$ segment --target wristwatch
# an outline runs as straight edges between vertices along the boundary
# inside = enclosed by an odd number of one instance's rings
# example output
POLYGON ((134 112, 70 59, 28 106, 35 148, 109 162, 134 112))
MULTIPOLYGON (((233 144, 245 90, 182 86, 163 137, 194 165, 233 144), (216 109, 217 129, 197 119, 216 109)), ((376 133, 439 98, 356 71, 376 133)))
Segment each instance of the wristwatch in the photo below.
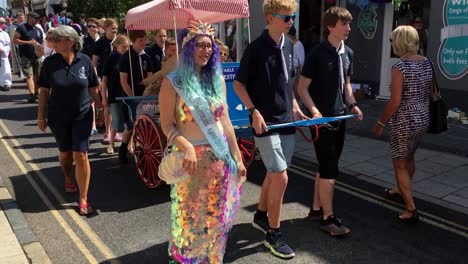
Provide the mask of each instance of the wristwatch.
POLYGON ((357 103, 353 103, 349 105, 349 109, 352 110, 355 106, 359 106, 358 105, 357 103))
POLYGON ((256 109, 257 108, 254 107, 247 109, 249 114, 250 117, 254 112, 256 109))

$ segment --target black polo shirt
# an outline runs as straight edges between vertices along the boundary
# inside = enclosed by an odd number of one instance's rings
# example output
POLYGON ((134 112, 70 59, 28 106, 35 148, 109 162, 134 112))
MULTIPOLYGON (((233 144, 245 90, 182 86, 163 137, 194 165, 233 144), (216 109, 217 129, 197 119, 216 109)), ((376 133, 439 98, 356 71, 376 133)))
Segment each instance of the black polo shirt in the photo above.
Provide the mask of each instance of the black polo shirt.
POLYGON ((98 76, 102 77, 102 72, 104 64, 106 60, 110 55, 112 50, 112 39, 108 39, 105 37, 100 39, 94 43, 93 54, 97 56, 98 57, 97 66, 97 70, 98 76))
POLYGON ((38 82, 38 86, 50 89, 50 94, 48 100, 48 117, 59 122, 65 122, 82 118, 91 108, 91 104, 92 98, 89 89, 99 84, 91 61, 88 56, 78 53, 70 66, 64 59, 61 54, 57 53, 47 57, 44 62, 41 71, 38 82))
MULTIPOLYGON (((42 31, 38 27, 29 25, 29 23, 24 23, 20 25, 19 25, 16 30, 20 35, 21 37, 18 39, 25 41, 29 41, 33 39, 35 39, 38 43, 42 44, 43 40, 43 35, 42 31)), ((21 57, 25 57, 33 59, 36 59, 37 57, 35 54, 34 46, 30 44, 25 44, 21 45, 17 45, 19 46, 19 53, 21 57)))
MULTIPOLYGON (((293 63, 293 45, 289 38, 284 35, 284 43, 281 48, 269 35, 266 29, 261 36, 248 45, 243 55, 238 72, 235 79, 244 85, 254 106, 262 115, 267 125, 284 123, 293 121, 292 84, 294 76, 293 63), (287 73, 285 74, 283 63, 283 55, 287 73)), ((275 133, 286 134, 294 134, 295 128, 286 128, 284 129, 271 130, 267 133, 264 133, 260 136, 267 136, 275 133)))
POLYGON ((90 58, 92 59, 92 57, 94 50, 94 46, 96 42, 93 38, 88 35, 86 35, 83 39, 83 47, 81 51, 81 53, 85 54, 90 58))
POLYGON ((164 53, 162 49, 155 43, 154 45, 150 47, 145 49, 146 54, 151 58, 154 72, 161 70, 161 64, 164 57, 164 53))
POLYGON ((119 72, 126 73, 128 76, 127 81, 131 88, 133 79, 134 95, 137 96, 141 96, 143 93, 145 88, 143 84, 142 85, 142 80, 148 76, 148 73, 153 73, 151 59, 144 51, 139 54, 131 47, 130 47, 129 51, 122 55, 119 64, 119 72), (131 62, 132 75, 130 71, 130 65, 129 52, 131 53, 132 64, 131 62))
POLYGON ((118 51, 113 51, 109 57, 104 64, 103 71, 103 75, 108 77, 107 87, 108 93, 108 103, 116 103, 116 97, 120 97, 125 95, 122 88, 120 81, 119 66, 119 62, 122 55, 118 51))
MULTIPOLYGON (((325 40, 313 48, 306 58, 301 75, 311 79, 311 83, 308 89, 312 99, 323 116, 335 116, 344 114, 346 109, 344 93, 342 93, 338 64, 339 64, 338 53, 335 47, 330 44, 328 40, 325 40)), ((345 79, 353 74, 353 52, 349 47, 345 45, 341 58, 343 63, 343 71, 345 79)))

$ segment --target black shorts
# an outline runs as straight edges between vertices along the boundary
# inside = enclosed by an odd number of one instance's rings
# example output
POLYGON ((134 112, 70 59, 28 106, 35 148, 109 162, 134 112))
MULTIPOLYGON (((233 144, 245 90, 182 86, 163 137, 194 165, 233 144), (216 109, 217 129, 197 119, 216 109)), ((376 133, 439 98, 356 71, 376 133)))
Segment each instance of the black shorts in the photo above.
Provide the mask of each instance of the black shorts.
POLYGON ((346 126, 344 120, 340 120, 342 121, 331 122, 329 126, 323 126, 319 128, 319 135, 318 140, 314 142, 314 145, 317 159, 319 164, 319 168, 320 178, 327 179, 335 179, 339 175, 338 162, 342 152, 344 146, 345 132, 346 126))
POLYGON ((88 111, 84 116, 74 120, 70 121, 58 121, 58 119, 48 117, 48 124, 55 138, 59 148, 59 152, 89 152, 89 140, 91 132, 93 119, 93 115, 92 111, 88 111))

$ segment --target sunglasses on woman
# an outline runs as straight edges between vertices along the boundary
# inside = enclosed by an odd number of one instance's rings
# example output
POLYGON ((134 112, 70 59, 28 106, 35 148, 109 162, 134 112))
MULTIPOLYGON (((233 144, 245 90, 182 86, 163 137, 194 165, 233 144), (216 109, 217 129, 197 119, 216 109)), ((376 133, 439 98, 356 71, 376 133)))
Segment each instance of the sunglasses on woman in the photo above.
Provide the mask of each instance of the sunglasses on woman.
POLYGON ((271 15, 275 17, 283 19, 285 23, 287 23, 291 20, 295 20, 296 16, 296 14, 294 13, 291 15, 283 15, 276 13, 272 13, 271 15))
POLYGON ((223 56, 227 56, 230 54, 226 52, 220 52, 220 55, 223 56))
POLYGON ((94 25, 87 25, 88 28, 96 28, 98 26, 94 25))

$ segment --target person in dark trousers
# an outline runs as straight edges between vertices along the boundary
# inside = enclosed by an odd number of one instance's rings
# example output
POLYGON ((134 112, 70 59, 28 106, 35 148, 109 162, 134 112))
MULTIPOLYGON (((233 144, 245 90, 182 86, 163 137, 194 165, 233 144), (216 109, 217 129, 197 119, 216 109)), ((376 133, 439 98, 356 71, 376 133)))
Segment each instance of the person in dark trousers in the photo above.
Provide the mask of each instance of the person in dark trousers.
POLYGON ((241 100, 248 109, 256 145, 260 151, 267 173, 263 183, 259 201, 252 225, 266 234, 265 245, 274 255, 283 258, 292 258, 296 255, 293 250, 285 241, 280 230, 281 211, 283 198, 288 180, 287 168, 293 154, 295 142, 295 128, 287 128, 268 130, 267 125, 284 123, 305 118, 296 101, 292 87, 294 77, 293 58, 293 44, 286 35, 293 23, 297 4, 295 0, 269 0, 264 2, 263 8, 266 21, 268 26, 261 36, 249 45, 244 52, 234 84, 234 89, 241 100))
POLYGON ((27 101, 31 103, 36 102, 37 98, 37 89, 36 84, 41 65, 41 61, 35 53, 35 49, 41 45, 43 41, 43 34, 41 29, 36 26, 40 17, 37 13, 33 12, 27 13, 27 23, 20 24, 17 28, 13 40, 14 44, 19 45, 19 50, 21 69, 26 78, 26 83, 29 93, 27 101))
MULTIPOLYGON (((352 17, 348 10, 334 5, 323 14, 322 22, 327 38, 310 52, 305 61, 299 81, 298 89, 299 95, 310 114, 315 118, 324 116, 328 117, 346 114, 346 108, 356 115, 358 120, 362 120, 363 115, 357 104, 352 91, 350 80, 353 64, 353 51, 343 43, 349 36, 352 17)), ((336 121, 320 128, 318 140, 314 142, 314 145, 319 166, 315 181, 313 204, 308 216, 314 219, 321 219, 320 224, 321 229, 333 236, 343 236, 350 233, 350 229, 344 226, 340 220, 335 216, 333 209, 333 200, 335 184, 335 180, 339 173, 338 163, 344 145, 345 133, 345 121, 336 121)))
POLYGON ((150 57, 151 58, 153 67, 155 72, 157 72, 161 70, 162 63, 164 59, 165 55, 165 45, 167 37, 167 33, 165 29, 163 29, 155 31, 154 39, 155 43, 150 47, 145 49, 145 51, 150 57))
POLYGON ((93 118, 92 116, 91 103, 93 99, 97 106, 102 105, 98 92, 99 83, 90 59, 86 55, 79 53, 82 46, 82 40, 71 26, 61 25, 53 31, 53 38, 55 45, 56 54, 50 56, 45 59, 38 83, 40 90, 37 125, 43 133, 49 125, 59 149, 59 160, 65 179, 65 192, 75 193, 79 191, 79 215, 91 215, 96 210, 88 203, 88 193, 91 174, 90 162, 88 157, 90 132, 93 118), (71 169, 75 161, 75 172, 77 187, 72 177, 71 169))
MULTIPOLYGON (((144 51, 146 44, 146 32, 141 30, 137 30, 133 31, 129 31, 129 37, 132 44, 129 50, 121 57, 119 65, 120 79, 120 83, 124 91, 127 96, 142 96, 145 89, 143 82, 144 80, 152 75, 153 71, 151 59, 144 51)), ((136 104, 131 101, 127 102, 128 107, 124 107, 124 120, 126 124, 126 129, 123 134, 122 141, 119 151, 119 159, 122 164, 128 163, 127 152, 128 154, 128 145, 130 142, 132 134, 134 122, 136 118, 136 104)))

